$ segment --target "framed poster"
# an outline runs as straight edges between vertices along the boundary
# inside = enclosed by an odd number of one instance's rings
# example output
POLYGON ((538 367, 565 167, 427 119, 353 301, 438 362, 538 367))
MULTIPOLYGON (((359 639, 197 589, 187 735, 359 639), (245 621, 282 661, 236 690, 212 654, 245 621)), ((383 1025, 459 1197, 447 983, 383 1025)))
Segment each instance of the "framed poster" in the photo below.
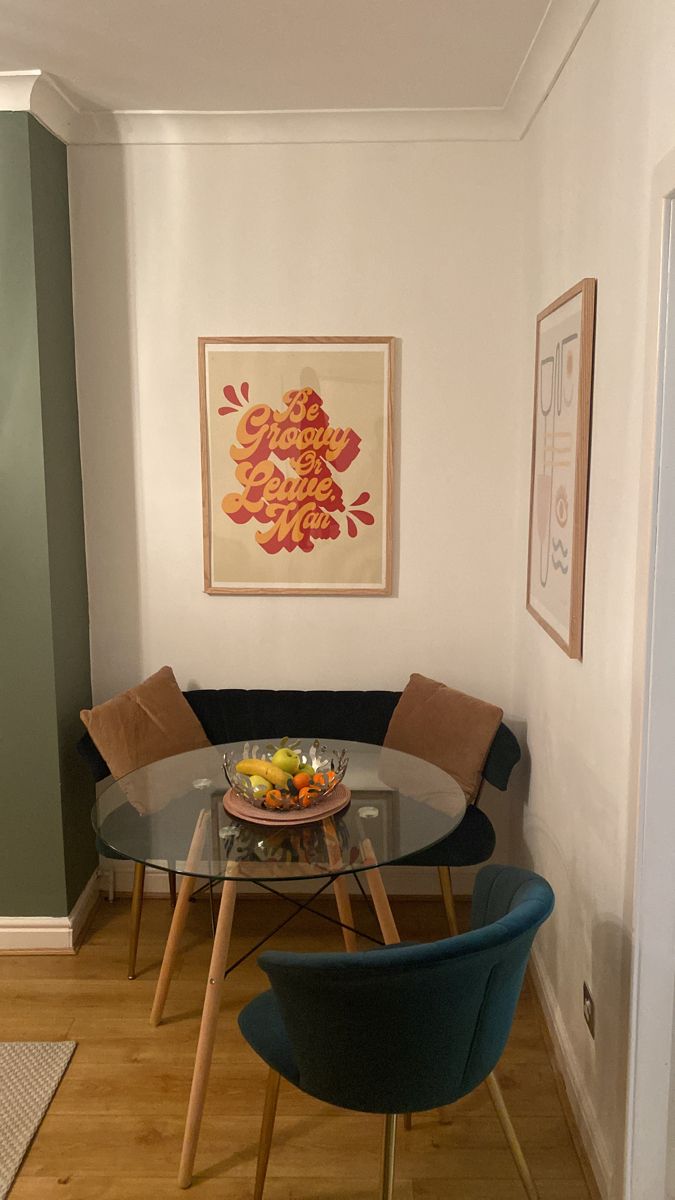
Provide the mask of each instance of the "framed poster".
POLYGON ((391 595, 391 415, 393 338, 248 338, 199 338, 204 558, 204 590, 210 594, 308 594, 391 595))
POLYGON ((596 282, 585 278, 546 308, 537 317, 535 386, 532 452, 528 566, 527 609, 570 657, 581 660, 586 533, 596 282))

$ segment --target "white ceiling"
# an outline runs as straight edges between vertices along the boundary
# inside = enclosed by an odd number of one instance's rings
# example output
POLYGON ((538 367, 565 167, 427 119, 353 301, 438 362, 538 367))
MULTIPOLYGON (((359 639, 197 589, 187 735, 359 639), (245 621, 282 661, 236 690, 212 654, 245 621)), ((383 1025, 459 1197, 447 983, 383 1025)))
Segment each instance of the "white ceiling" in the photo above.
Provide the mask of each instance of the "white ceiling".
POLYGON ((395 0, 0 0, 0 71, 12 72, 36 68, 55 77, 81 110, 254 111, 348 109, 448 109, 503 108, 537 37, 562 0, 395 0))

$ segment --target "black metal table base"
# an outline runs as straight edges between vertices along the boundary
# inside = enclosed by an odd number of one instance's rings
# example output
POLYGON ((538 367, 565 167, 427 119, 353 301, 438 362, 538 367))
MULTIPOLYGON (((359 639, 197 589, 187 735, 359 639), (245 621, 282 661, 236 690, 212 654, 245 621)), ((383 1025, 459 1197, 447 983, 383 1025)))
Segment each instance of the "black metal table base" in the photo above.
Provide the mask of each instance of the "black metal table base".
MULTIPOLYGON (((383 940, 344 922, 329 914, 313 908, 311 904, 332 885, 334 877, 330 876, 306 901, 301 901, 278 890, 268 883, 249 879, 257 887, 292 905, 293 911, 224 971, 225 978, 253 954, 268 942, 304 910, 340 928, 351 932, 377 945, 385 945, 383 940)), ((215 922, 213 880, 209 881, 193 891, 191 900, 208 889, 210 893, 212 936, 215 932, 215 922)), ((364 898, 373 912, 372 904, 356 872, 348 872, 340 875, 350 874, 354 877, 364 898)))
POLYGON ((279 891, 268 884, 259 881, 251 880, 255 885, 292 905, 295 909, 291 913, 230 966, 226 970, 224 974, 225 978, 279 932, 302 912, 306 911, 343 929, 348 930, 382 947, 386 943, 382 940, 341 921, 337 918, 310 907, 313 903, 326 889, 332 885, 333 879, 329 878, 324 884, 303 903, 298 900, 279 891))

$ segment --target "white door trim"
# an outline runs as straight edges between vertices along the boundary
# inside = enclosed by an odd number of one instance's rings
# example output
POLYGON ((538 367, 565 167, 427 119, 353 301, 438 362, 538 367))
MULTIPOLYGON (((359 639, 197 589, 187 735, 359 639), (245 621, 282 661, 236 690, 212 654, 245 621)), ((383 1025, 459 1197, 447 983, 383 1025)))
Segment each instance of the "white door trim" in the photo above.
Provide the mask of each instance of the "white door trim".
POLYGON ((669 189, 661 191, 662 224, 661 279, 659 322, 659 362, 654 463, 656 474, 651 529, 649 598, 646 637, 646 655, 634 909, 634 942, 626 1165, 626 1200, 666 1200, 667 1133, 675 991, 675 625, 675 371, 675 193, 674 159, 668 159, 669 189))

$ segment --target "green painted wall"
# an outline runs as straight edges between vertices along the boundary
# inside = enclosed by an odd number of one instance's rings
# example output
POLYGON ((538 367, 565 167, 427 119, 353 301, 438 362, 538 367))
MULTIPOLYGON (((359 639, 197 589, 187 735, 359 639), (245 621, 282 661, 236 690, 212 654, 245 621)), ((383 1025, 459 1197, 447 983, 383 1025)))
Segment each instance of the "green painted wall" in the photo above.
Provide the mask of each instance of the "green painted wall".
POLYGON ((89 813, 94 796, 90 777, 74 746, 84 731, 79 718, 80 709, 91 704, 88 600, 73 327, 71 260, 66 147, 31 117, 29 131, 38 335, 54 664, 67 902, 70 911, 97 864, 89 813))
POLYGON ((77 404, 75 385, 66 148, 28 114, 0 112, 0 915, 67 915, 97 863, 88 819, 94 791, 73 750, 80 732, 79 709, 90 702, 88 622, 77 404))

